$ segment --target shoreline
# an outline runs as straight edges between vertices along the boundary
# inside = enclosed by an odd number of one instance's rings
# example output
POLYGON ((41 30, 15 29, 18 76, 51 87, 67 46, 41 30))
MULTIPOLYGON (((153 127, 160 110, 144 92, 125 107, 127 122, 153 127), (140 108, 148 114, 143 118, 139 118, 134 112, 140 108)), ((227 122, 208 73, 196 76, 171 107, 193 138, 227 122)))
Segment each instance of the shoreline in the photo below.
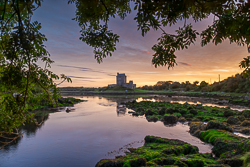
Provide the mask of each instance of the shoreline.
POLYGON ((222 100, 228 100, 228 103, 235 105, 239 105, 243 106, 250 107, 250 95, 246 94, 225 93, 217 92, 181 92, 171 91, 173 92, 165 91, 161 91, 155 92, 157 91, 152 92, 148 91, 144 92, 139 91, 137 92, 129 91, 127 92, 123 91, 103 92, 92 92, 86 91, 88 92, 78 91, 72 91, 68 92, 62 91, 61 94, 63 96, 75 96, 102 95, 123 95, 121 96, 127 95, 131 96, 132 95, 136 96, 153 95, 162 95, 170 97, 175 96, 197 97, 212 98, 222 100))

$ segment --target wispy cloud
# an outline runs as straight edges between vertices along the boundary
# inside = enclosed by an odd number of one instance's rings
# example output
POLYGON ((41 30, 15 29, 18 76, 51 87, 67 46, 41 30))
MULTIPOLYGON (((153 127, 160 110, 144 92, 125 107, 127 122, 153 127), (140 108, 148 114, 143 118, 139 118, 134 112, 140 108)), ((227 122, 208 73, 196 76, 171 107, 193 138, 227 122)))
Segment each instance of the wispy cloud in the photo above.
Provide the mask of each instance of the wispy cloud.
POLYGON ((136 48, 128 46, 121 46, 121 49, 125 50, 127 53, 127 51, 131 52, 135 52, 144 54, 151 55, 152 53, 146 50, 136 48))
MULTIPOLYGON (((69 77, 72 79, 77 79, 78 81, 91 82, 97 82, 93 80, 96 79, 102 79, 100 78, 94 78, 86 77, 72 76, 66 76, 69 77)), ((74 81, 73 80, 73 82, 74 82, 74 81)))
POLYGON ((71 78, 84 79, 102 79, 100 78, 95 78, 85 77, 71 76, 67 76, 71 78))
POLYGON ((183 62, 179 62, 177 63, 185 66, 193 66, 191 64, 183 62))
POLYGON ((92 72, 101 73, 105 74, 109 76, 117 76, 113 74, 112 74, 99 70, 95 70, 91 68, 81 67, 76 66, 62 65, 57 65, 61 67, 74 68, 79 69, 81 71, 85 71, 92 72))
POLYGON ((106 74, 109 76, 115 76, 117 75, 111 74, 106 74))

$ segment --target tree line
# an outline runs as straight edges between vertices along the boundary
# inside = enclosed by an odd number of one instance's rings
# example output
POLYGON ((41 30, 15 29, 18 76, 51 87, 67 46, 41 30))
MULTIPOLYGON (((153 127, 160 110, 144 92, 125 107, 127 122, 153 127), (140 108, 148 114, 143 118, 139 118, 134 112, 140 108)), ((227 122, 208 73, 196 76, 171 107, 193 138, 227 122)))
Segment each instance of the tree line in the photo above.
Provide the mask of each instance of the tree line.
POLYGON ((250 77, 244 77, 243 73, 239 74, 237 74, 233 76, 227 78, 220 82, 215 82, 212 84, 207 83, 209 82, 204 81, 198 82, 200 81, 193 81, 195 82, 191 83, 188 81, 184 82, 164 81, 159 81, 154 85, 145 85, 141 87, 139 87, 139 89, 146 90, 157 90, 155 91, 161 90, 165 90, 184 91, 193 91, 212 92, 228 92, 243 93, 250 92, 250 77))

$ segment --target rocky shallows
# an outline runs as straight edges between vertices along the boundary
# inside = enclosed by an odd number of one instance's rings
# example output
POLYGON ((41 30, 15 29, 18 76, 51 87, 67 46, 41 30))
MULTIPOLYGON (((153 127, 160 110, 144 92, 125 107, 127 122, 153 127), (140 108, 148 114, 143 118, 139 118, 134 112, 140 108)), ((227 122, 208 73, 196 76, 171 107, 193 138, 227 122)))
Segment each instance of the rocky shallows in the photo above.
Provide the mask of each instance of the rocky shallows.
POLYGON ((134 116, 145 115, 146 119, 150 122, 162 121, 166 125, 170 124, 174 124, 178 122, 195 122, 199 121, 203 122, 216 121, 223 122, 225 126, 228 126, 234 132, 239 132, 245 134, 250 135, 250 127, 249 129, 250 121, 250 110, 246 110, 242 111, 232 110, 228 107, 224 108, 204 106, 201 105, 203 104, 191 105, 187 103, 183 104, 176 103, 162 102, 140 101, 142 102, 131 101, 133 102, 127 102, 126 105, 128 108, 133 110, 135 112, 129 112, 134 116))
POLYGON ((218 121, 209 121, 206 125, 202 122, 191 122, 190 125, 190 133, 195 136, 199 138, 203 141, 207 143, 213 144, 212 153, 219 159, 216 161, 222 163, 220 164, 228 165, 232 167, 237 167, 244 166, 246 167, 250 165, 248 161, 249 161, 250 154, 249 156, 250 148, 250 140, 247 138, 242 137, 238 136, 233 133, 232 134, 233 130, 227 123, 225 123, 218 121))
POLYGON ((210 166, 219 165, 220 163, 216 161, 216 159, 209 153, 199 153, 198 148, 187 143, 176 139, 168 139, 152 136, 145 136, 145 142, 144 146, 137 148, 130 148, 128 153, 124 156, 119 156, 115 159, 103 159, 99 161, 96 165, 96 167, 128 167, 151 166, 177 166, 186 167, 193 166, 191 167, 210 166))
POLYGON ((104 159, 98 162, 96 166, 99 167, 114 167, 119 166, 123 167, 128 166, 169 166, 192 167, 203 167, 207 166, 220 167, 239 167, 243 166, 246 167, 250 166, 250 139, 235 135, 234 132, 240 132, 246 134, 250 134, 249 124, 250 126, 250 110, 246 110, 241 112, 232 110, 228 107, 225 108, 202 106, 202 104, 196 105, 191 105, 187 103, 183 104, 163 102, 155 102, 145 101, 139 102, 134 101, 125 103, 127 107, 134 110, 133 112, 129 112, 134 116, 145 115, 148 121, 151 122, 162 121, 165 125, 174 124, 178 122, 189 122, 190 130, 189 132, 194 136, 209 144, 213 145, 212 153, 199 153, 198 148, 182 141, 178 140, 165 139, 152 136, 146 136, 144 146, 137 148, 131 148, 126 156, 120 156, 115 159, 104 159))

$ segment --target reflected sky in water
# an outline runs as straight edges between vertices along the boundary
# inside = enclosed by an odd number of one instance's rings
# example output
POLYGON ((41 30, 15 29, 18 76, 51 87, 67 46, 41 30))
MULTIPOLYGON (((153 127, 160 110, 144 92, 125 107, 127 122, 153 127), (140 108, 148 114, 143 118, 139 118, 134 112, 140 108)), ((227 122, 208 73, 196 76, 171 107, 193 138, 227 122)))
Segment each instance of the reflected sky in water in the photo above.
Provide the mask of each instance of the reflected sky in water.
MULTIPOLYGON (((101 158, 113 158, 118 155, 124 155, 124 152, 130 147, 138 147, 143 145, 143 140, 146 135, 153 135, 173 139, 179 139, 199 147, 200 152, 211 152, 211 145, 205 144, 197 138, 192 136, 188 133, 189 129, 188 125, 179 123, 175 126, 166 126, 161 122, 148 122, 144 116, 134 117, 129 114, 124 102, 130 101, 135 99, 140 100, 139 97, 127 96, 114 97, 110 96, 101 97, 95 96, 81 96, 77 97, 88 101, 77 104, 72 108, 72 112, 66 113, 65 109, 61 112, 51 113, 40 129, 28 128, 24 129, 24 136, 16 143, 0 151, 0 167, 19 166, 19 167, 30 166, 42 167, 63 166, 94 166, 101 158)), ((157 101, 162 97, 153 97, 154 100, 157 101)), ((146 98, 145 100, 152 98, 152 97, 146 98)), ((180 101, 184 101, 182 98, 180 101)))

